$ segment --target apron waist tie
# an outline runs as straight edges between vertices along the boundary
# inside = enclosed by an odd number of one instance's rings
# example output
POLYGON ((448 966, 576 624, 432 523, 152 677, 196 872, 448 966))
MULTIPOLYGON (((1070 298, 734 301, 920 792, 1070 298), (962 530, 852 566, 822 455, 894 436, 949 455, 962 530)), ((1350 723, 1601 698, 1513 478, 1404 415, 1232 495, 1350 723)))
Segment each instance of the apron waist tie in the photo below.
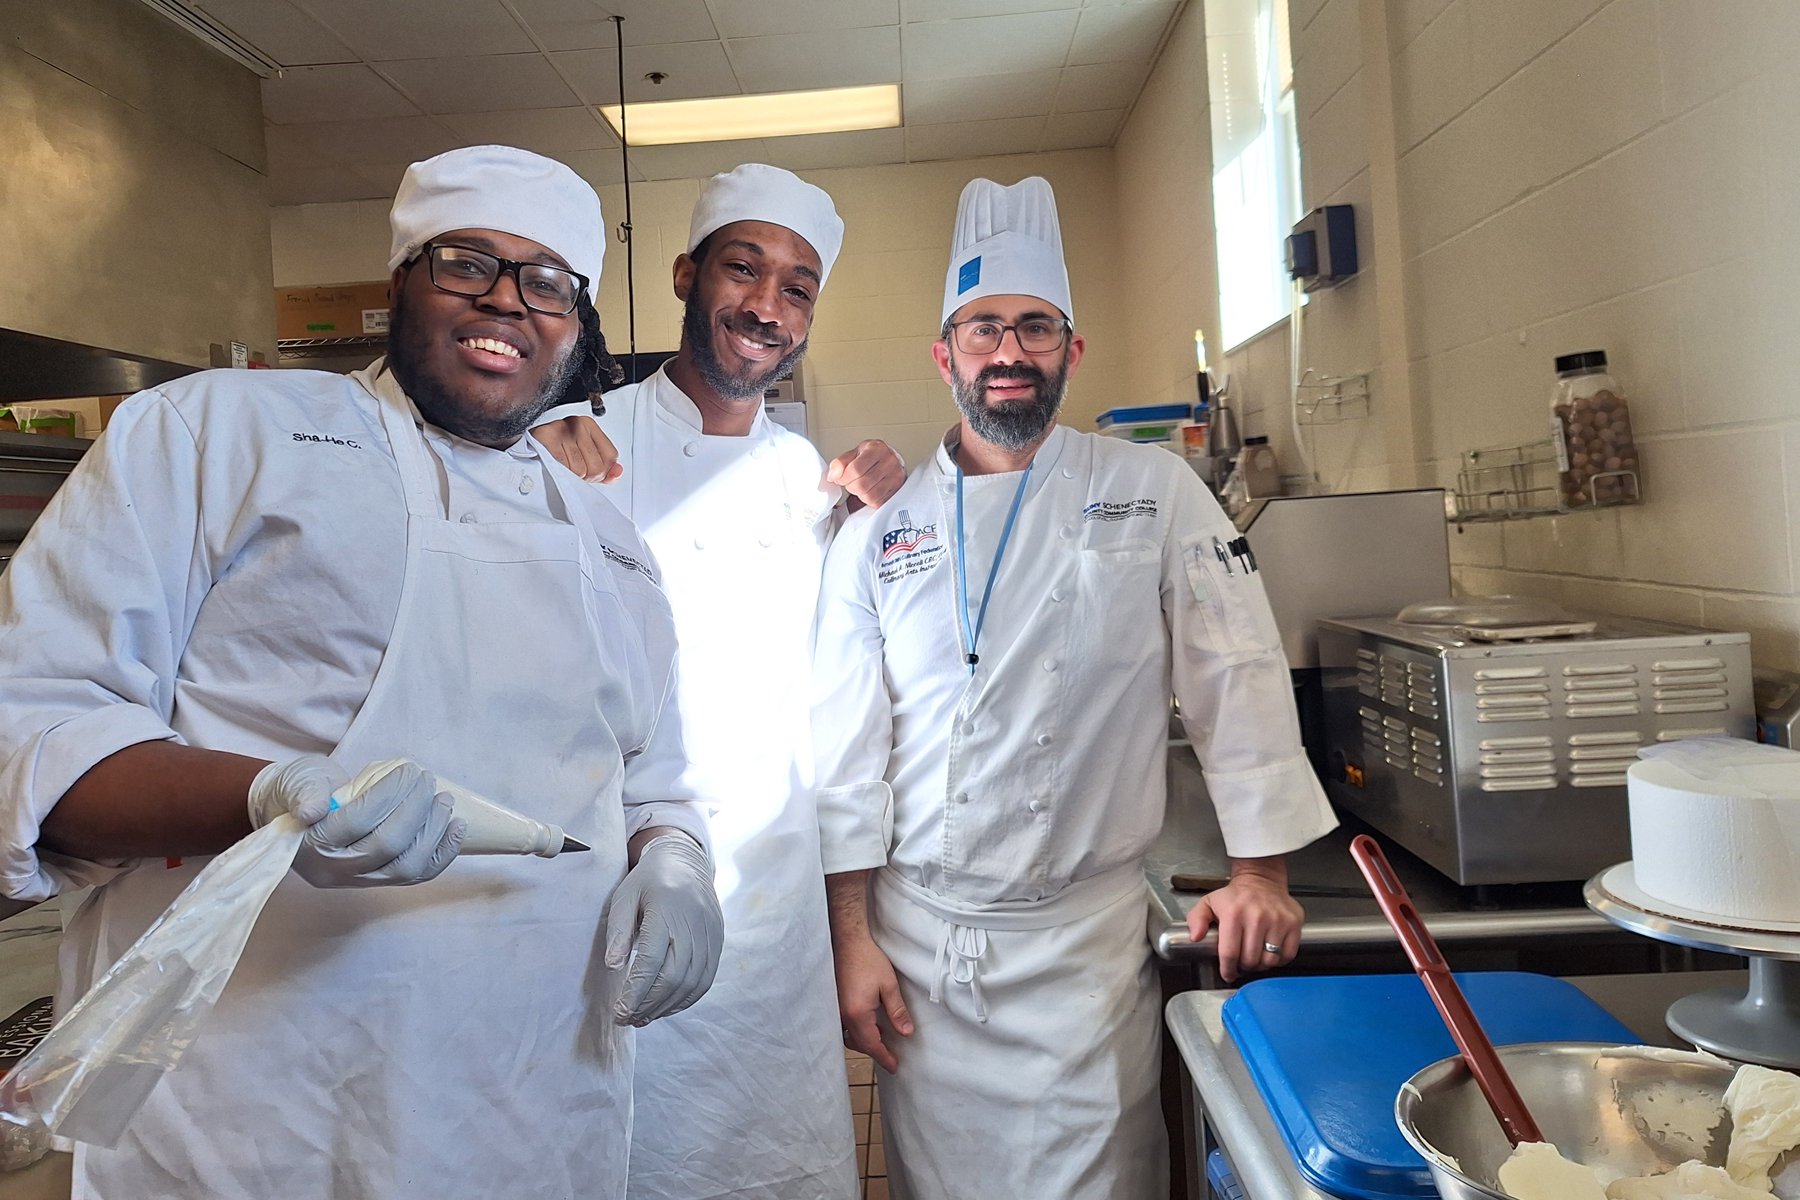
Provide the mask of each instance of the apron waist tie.
POLYGON ((978 1022, 986 1024, 988 1011, 980 979, 980 959, 985 954, 988 943, 987 930, 947 922, 940 940, 933 972, 933 981, 929 996, 931 1002, 941 1004, 946 977, 955 984, 967 985, 971 991, 978 1022))

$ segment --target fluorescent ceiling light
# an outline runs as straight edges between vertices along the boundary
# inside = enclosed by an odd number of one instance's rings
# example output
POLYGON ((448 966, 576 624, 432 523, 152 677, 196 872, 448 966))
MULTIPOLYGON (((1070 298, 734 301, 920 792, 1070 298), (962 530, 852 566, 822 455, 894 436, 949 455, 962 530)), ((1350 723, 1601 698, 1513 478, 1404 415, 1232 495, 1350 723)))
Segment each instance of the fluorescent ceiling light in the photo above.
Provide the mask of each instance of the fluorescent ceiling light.
MULTIPOLYGON (((901 108, 898 84, 630 104, 625 116, 630 146, 646 146, 706 142, 896 127, 901 124, 901 108)), ((620 130, 620 105, 600 106, 600 110, 615 133, 620 130)))

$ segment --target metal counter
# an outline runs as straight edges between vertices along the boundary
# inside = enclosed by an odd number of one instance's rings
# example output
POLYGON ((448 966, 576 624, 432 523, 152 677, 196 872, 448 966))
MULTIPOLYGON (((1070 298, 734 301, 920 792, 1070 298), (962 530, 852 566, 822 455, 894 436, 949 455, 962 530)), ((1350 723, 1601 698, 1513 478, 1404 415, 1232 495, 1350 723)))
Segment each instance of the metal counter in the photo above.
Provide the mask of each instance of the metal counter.
MULTIPOLYGON (((1196 1117, 1196 1140, 1201 1158, 1215 1146, 1223 1151, 1247 1200, 1336 1200, 1309 1185, 1298 1170, 1234 1043, 1224 1029, 1221 1010, 1231 991, 1189 991, 1171 999, 1166 1010, 1167 1028, 1192 1079, 1196 1117)), ((1570 977, 1568 981, 1581 988, 1648 1043, 1682 1047, 1662 1023, 1662 1013, 1676 998, 1713 987, 1743 986, 1748 974, 1741 971, 1707 971, 1665 974, 1570 977)))
MULTIPOLYGON (((1465 889, 1384 838, 1391 860, 1434 936, 1448 947, 1488 944, 1495 948, 1547 943, 1628 946, 1647 954, 1649 945, 1589 910, 1582 899, 1580 882, 1465 889)), ((1151 895, 1147 935, 1159 959, 1172 964, 1205 964, 1215 958, 1216 932, 1197 945, 1188 935, 1185 920, 1199 893, 1174 891, 1169 878, 1177 871, 1222 878, 1228 871, 1228 857, 1192 748, 1172 743, 1169 752, 1169 798, 1164 830, 1145 859, 1151 895)), ((1338 898, 1299 897, 1307 915, 1301 938, 1300 967, 1321 951, 1399 949, 1371 896, 1338 898)), ((1348 853, 1349 839, 1366 828, 1348 816, 1336 831, 1289 857, 1290 887, 1362 888, 1362 880, 1348 853)), ((1646 962, 1626 969, 1653 969, 1646 962)))

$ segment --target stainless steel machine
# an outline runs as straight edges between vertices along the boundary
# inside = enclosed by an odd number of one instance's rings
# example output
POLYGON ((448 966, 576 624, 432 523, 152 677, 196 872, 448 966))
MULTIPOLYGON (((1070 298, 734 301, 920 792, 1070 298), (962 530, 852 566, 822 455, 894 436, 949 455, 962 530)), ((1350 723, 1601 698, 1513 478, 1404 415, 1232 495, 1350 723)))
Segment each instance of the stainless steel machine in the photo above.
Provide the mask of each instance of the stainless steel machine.
POLYGON ((1630 856, 1625 774, 1640 745, 1709 733, 1751 738, 1755 722, 1748 636, 1597 614, 1566 614, 1558 628, 1594 628, 1561 636, 1507 640, 1507 629, 1467 624, 1412 624, 1385 618, 1326 619, 1318 627, 1326 747, 1324 773, 1331 798, 1463 886, 1581 880, 1630 856))

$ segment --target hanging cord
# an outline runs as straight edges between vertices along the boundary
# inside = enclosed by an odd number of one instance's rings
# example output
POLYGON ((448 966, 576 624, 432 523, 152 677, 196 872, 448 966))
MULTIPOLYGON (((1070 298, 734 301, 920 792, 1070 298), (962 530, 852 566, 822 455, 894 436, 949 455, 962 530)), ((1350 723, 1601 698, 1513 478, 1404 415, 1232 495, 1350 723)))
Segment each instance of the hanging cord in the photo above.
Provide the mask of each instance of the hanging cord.
POLYGON ((618 236, 625 248, 627 268, 626 281, 628 313, 628 335, 629 365, 627 382, 634 383, 639 382, 635 333, 635 305, 634 288, 631 185, 628 147, 622 23, 625 17, 613 14, 609 19, 615 23, 617 46, 617 73, 619 93, 619 130, 625 206, 625 218, 618 228, 618 236))

